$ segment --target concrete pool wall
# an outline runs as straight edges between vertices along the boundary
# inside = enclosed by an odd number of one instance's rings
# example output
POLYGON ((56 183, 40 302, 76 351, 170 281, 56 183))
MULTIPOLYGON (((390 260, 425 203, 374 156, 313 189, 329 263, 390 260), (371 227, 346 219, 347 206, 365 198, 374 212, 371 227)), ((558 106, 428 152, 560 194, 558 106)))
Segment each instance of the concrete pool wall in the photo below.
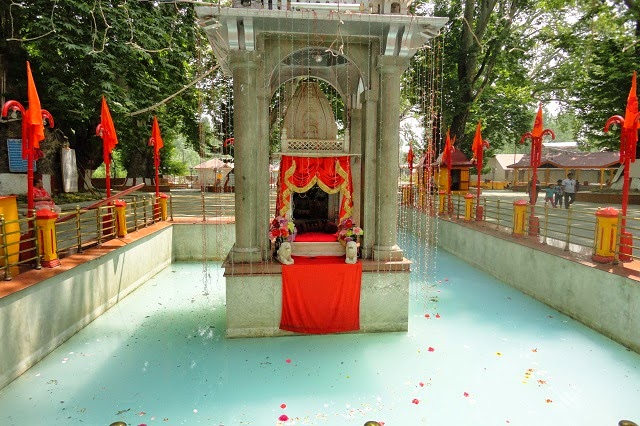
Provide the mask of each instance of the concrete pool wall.
MULTIPOLYGON (((0 290, 19 285, 20 280, 27 282, 19 290, 0 292, 0 389, 5 386, 90 322, 175 260, 201 260, 202 247, 206 245, 208 259, 220 259, 229 252, 234 240, 234 224, 173 224, 164 222, 129 235, 123 239, 108 241, 101 247, 63 259, 63 266, 52 270, 30 271, 3 285, 0 290), (204 229, 206 241, 201 238, 204 229)), ((589 264, 538 249, 467 226, 443 220, 437 220, 437 243, 442 248, 556 309, 577 319, 606 336, 640 353, 640 283, 634 279, 603 271, 589 264)), ((416 223, 427 219, 422 215, 408 215, 407 229, 427 229, 425 224, 416 223)), ((375 322, 376 318, 363 318, 363 323, 375 322)))
POLYGON ((490 229, 474 223, 455 222, 438 218, 436 226, 427 227, 427 218, 423 212, 407 215, 406 229, 437 229, 434 240, 438 246, 474 266, 561 312, 581 322, 589 327, 640 354, 640 281, 621 266, 601 265, 572 256, 560 249, 543 245, 531 240, 514 239, 507 234, 494 232, 490 229))

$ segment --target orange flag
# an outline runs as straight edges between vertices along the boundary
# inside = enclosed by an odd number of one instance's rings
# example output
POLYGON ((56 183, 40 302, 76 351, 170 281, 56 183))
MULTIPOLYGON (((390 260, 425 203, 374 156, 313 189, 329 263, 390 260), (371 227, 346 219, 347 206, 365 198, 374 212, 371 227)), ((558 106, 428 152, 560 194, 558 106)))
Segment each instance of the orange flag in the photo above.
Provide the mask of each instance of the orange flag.
POLYGON ((410 171, 411 170, 413 169, 414 157, 414 156, 411 143, 409 145, 409 150, 407 156, 407 160, 410 171))
POLYGON ((477 160, 481 162, 484 146, 484 142, 481 135, 481 122, 479 121, 477 125, 476 131, 473 142, 472 149, 477 160))
POLYGON ((154 152, 154 157, 155 165, 159 167, 160 161, 159 149, 163 148, 163 143, 158 122, 157 118, 158 117, 154 116, 151 139, 153 140, 154 152))
POLYGON ((636 93, 636 72, 634 71, 632 78, 632 83, 630 91, 628 97, 623 127, 628 133, 628 137, 632 138, 628 142, 634 145, 634 147, 638 139, 638 130, 637 125, 634 119, 638 112, 638 99, 636 93))
POLYGON ((451 155, 454 149, 452 145, 452 142, 450 136, 450 128, 447 132, 446 136, 446 140, 444 150, 442 156, 442 162, 446 163, 449 166, 451 162, 451 155))
POLYGON ((43 121, 40 101, 38 95, 33 78, 29 62, 27 60, 28 106, 26 113, 26 117, 24 117, 23 128, 23 148, 22 153, 23 159, 27 158, 28 141, 31 149, 39 149, 39 142, 45 139, 44 130, 44 125, 43 121))
POLYGON ((539 103, 539 108, 535 119, 533 128, 532 133, 531 133, 534 138, 538 138, 542 137, 543 127, 542 105, 540 104, 539 103))
POLYGON ((110 164, 110 155, 112 151, 118 143, 116 131, 107 103, 106 99, 103 95, 102 99, 101 112, 101 124, 103 144, 103 160, 105 164, 110 164))

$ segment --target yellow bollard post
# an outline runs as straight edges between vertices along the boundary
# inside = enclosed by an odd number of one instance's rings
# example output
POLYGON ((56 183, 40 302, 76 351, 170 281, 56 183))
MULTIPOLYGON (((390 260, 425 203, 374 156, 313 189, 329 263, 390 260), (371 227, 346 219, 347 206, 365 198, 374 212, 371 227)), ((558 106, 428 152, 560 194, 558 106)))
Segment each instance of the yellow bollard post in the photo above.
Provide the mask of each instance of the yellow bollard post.
POLYGON ((0 248, 0 266, 7 266, 6 275, 9 278, 20 273, 17 264, 19 260, 20 242, 20 225, 18 221, 19 218, 17 206, 16 196, 11 195, 9 196, 0 196, 0 215, 4 215, 4 229, 0 230, 3 236, 5 246, 0 248), (13 264, 15 266, 8 266, 13 264))
POLYGON ((117 237, 121 238, 127 235, 128 231, 127 232, 126 215, 126 201, 121 199, 114 202, 116 214, 116 227, 117 237))
POLYGON ((619 218, 617 209, 610 207, 599 209, 596 213, 596 230, 595 253, 592 257, 592 260, 599 263, 606 263, 613 262, 615 258, 615 253, 618 229, 618 224, 619 218))
POLYGON ((474 195, 469 193, 464 196, 465 202, 465 215, 464 220, 467 221, 471 221, 473 218, 473 209, 474 195))
POLYGON ((525 236, 525 229, 526 209, 528 204, 526 200, 518 200, 513 203, 514 208, 513 215, 513 225, 512 236, 516 237, 521 238, 525 236))
POLYGON ((40 254, 42 257, 41 265, 48 268, 53 268, 61 265, 57 252, 56 228, 55 224, 58 214, 53 211, 45 209, 42 209, 36 212, 36 223, 38 239, 40 247, 40 254))
POLYGON ((167 211, 168 213, 167 206, 167 201, 169 197, 165 194, 160 192, 159 196, 160 212, 161 219, 162 221, 166 221, 168 216, 167 211))

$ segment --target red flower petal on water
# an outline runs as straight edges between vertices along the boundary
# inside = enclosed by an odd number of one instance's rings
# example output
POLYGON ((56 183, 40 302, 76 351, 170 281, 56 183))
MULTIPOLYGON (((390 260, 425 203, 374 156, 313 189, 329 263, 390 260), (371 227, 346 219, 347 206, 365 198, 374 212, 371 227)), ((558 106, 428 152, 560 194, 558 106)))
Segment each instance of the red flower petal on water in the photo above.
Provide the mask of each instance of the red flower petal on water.
POLYGON ((281 410, 282 409, 284 409, 288 406, 287 405, 283 403, 283 404, 280 405, 281 410))
POLYGON ((291 363, 292 362, 291 359, 288 358, 284 361, 287 363, 291 363))
POLYGON ((432 347, 429 347, 428 350, 429 352, 433 352, 436 350, 432 347))
POLYGON ((436 318, 440 318, 441 317, 438 312, 435 316, 436 318))
POLYGON ((423 382, 419 382, 419 386, 422 387, 424 387, 424 383, 423 382))
POLYGON ((412 403, 417 405, 417 403, 418 405, 420 401, 418 399, 414 398, 412 401, 412 403))
POLYGON ((287 415, 283 414, 277 419, 280 421, 281 421, 285 422, 289 420, 289 417, 287 415))
POLYGON ((463 393, 464 397, 469 397, 469 393, 467 392, 465 392, 463 393))
POLYGON ((426 317, 424 318, 430 319, 430 315, 428 314, 423 315, 426 317))

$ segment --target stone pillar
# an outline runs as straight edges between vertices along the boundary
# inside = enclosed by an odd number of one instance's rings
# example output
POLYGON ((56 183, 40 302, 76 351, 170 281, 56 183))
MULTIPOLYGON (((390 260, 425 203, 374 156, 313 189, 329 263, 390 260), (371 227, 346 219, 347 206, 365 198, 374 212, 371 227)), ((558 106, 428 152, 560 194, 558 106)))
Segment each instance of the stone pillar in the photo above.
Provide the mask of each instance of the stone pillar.
POLYGON ((376 195, 377 191, 376 172, 376 164, 377 119, 378 95, 377 91, 366 90, 363 97, 363 110, 364 120, 362 128, 362 151, 363 155, 361 164, 362 176, 360 189, 361 199, 362 222, 360 225, 364 231, 364 235, 362 243, 362 257, 370 259, 372 256, 373 246, 376 239, 376 195))
POLYGON ((357 154, 362 154, 362 119, 363 111, 361 107, 353 107, 350 112, 350 153, 355 155, 350 158, 352 175, 353 195, 353 204, 354 202, 353 216, 357 224, 362 227, 363 223, 363 219, 361 215, 362 210, 361 208, 362 196, 361 189, 362 175, 361 171, 362 157, 357 154))
POLYGON ((257 224, 259 219, 258 196, 258 156, 255 151, 259 141, 259 119, 257 97, 257 56, 255 51, 244 51, 230 50, 229 55, 229 62, 233 77, 234 113, 235 189, 235 218, 236 240, 230 254, 231 263, 250 263, 263 261, 259 242, 257 238, 257 224))
MULTIPOLYGON (((270 94, 268 86, 263 82, 258 90, 258 111, 260 130, 259 141, 256 152, 258 163, 258 198, 259 196, 258 204, 259 208, 258 213, 257 240, 261 249, 263 261, 271 258, 271 246, 268 237, 268 230, 271 216, 274 214, 270 209, 269 199, 271 190, 269 186, 270 179, 269 164, 269 114, 270 94)), ((261 71, 260 75, 265 75, 261 71)))
POLYGON ((377 162, 376 177, 378 190, 376 201, 376 239, 373 249, 373 260, 387 261, 402 260, 404 252, 397 246, 397 219, 398 209, 397 200, 399 165, 399 126, 400 104, 400 84, 402 74, 409 64, 409 58, 388 56, 378 56, 377 61, 377 69, 380 75, 379 136, 377 154, 379 160, 385 159, 377 162))

